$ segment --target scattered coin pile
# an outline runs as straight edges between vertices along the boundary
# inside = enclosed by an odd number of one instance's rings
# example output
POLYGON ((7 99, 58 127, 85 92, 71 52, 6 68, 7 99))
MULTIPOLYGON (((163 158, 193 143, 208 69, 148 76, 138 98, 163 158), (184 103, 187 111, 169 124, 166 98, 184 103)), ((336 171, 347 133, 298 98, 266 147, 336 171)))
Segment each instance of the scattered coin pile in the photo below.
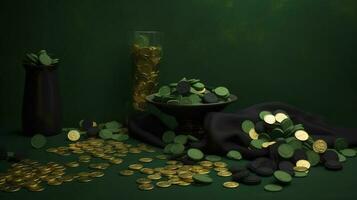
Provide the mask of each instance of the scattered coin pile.
MULTIPOLYGON (((229 177, 233 174, 227 169, 227 163, 220 161, 220 156, 212 156, 213 161, 203 160, 192 165, 186 164, 182 162, 175 160, 169 160, 165 162, 165 165, 159 167, 151 168, 145 167, 144 164, 153 160, 149 158, 145 158, 139 159, 140 163, 129 165, 127 169, 120 171, 120 174, 124 176, 130 176, 136 173, 142 174, 144 176, 137 179, 136 182, 140 190, 151 190, 156 187, 161 188, 165 188, 173 186, 188 186, 192 184, 199 184, 203 185, 212 183, 213 179, 210 175, 215 172, 217 176, 225 177, 229 177)), ((233 181, 229 181, 222 184, 225 188, 235 188, 239 186, 239 183, 233 181)), ((164 160, 167 158, 165 155, 158 155, 154 158, 164 160)), ((205 157, 209 159, 211 157, 205 157)))
POLYGON ((280 191, 286 184, 291 182, 293 177, 304 177, 308 175, 310 167, 322 164, 329 170, 340 170, 344 167, 340 163, 346 161, 346 157, 352 157, 356 156, 356 150, 348 148, 348 144, 346 140, 342 138, 337 138, 333 147, 328 148, 327 143, 321 139, 314 140, 307 132, 302 124, 294 124, 292 120, 286 112, 281 110, 274 111, 276 112, 264 111, 260 112, 259 116, 260 120, 254 122, 250 120, 243 121, 241 126, 243 131, 248 134, 251 139, 250 149, 269 149, 269 158, 266 157, 258 158, 250 163, 247 167, 249 169, 234 169, 233 179, 237 181, 243 181, 248 178, 251 171, 259 176, 254 177, 256 185, 260 183, 259 175, 264 177, 273 175, 279 184, 270 184, 264 187, 266 191, 280 191))
POLYGON ((188 79, 184 78, 177 83, 173 83, 160 87, 157 93, 154 93, 154 101, 158 102, 162 102, 170 104, 194 105, 199 104, 207 104, 212 103, 225 102, 230 100, 230 91, 225 87, 219 86, 221 87, 212 88, 207 86, 198 79, 188 79))
MULTIPOLYGON (((107 140, 92 138, 90 138, 83 141, 79 141, 74 143, 70 143, 68 146, 64 146, 48 148, 46 151, 61 156, 77 155, 78 159, 64 164, 52 162, 45 164, 40 164, 39 162, 26 159, 14 164, 4 173, 0 174, 0 191, 9 192, 16 192, 23 188, 35 192, 43 191, 48 186, 52 186, 61 185, 67 182, 77 181, 83 183, 92 181, 94 178, 98 178, 104 176, 104 170, 111 166, 121 164, 126 156, 129 154, 138 154, 142 152, 156 152, 153 148, 143 144, 134 145, 112 140, 107 140), (74 168, 82 169, 83 167, 86 169, 78 173, 66 173, 70 171, 74 168)), ((142 159, 143 162, 148 160, 142 159)))

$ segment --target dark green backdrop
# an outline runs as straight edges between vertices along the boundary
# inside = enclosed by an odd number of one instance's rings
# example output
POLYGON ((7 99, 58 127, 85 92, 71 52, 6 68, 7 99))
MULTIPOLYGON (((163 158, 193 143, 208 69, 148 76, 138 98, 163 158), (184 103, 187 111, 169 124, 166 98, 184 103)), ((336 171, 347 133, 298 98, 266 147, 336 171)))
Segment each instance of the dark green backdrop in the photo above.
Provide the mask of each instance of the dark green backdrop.
POLYGON ((61 59, 59 75, 63 102, 64 122, 67 127, 85 117, 91 117, 99 121, 115 119, 123 119, 128 112, 130 103, 131 71, 129 51, 129 39, 133 30, 158 30, 166 33, 163 41, 164 57, 161 67, 161 82, 175 81, 184 76, 191 77, 198 77, 214 85, 224 85, 230 88, 232 92, 239 95, 239 101, 227 110, 231 111, 264 101, 282 101, 295 105, 308 111, 321 114, 333 125, 354 126, 357 100, 356 68, 357 32, 357 1, 353 0, 165 0, 59 0, 10 0, 0 2, 0 67, 0 127, 20 128, 21 107, 24 79, 24 71, 20 64, 25 52, 47 49, 61 59))

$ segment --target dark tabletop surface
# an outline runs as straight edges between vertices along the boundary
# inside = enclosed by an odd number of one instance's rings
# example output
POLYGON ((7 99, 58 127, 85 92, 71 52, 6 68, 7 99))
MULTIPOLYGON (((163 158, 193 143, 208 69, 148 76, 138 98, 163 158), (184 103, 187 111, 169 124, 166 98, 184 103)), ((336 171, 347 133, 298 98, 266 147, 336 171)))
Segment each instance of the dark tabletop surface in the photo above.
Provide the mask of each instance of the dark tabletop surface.
MULTIPOLYGON (((344 165, 344 170, 337 172, 327 171, 321 166, 310 169, 309 177, 303 178, 294 178, 292 184, 284 188, 283 191, 276 193, 265 192, 263 188, 265 184, 270 182, 273 178, 272 177, 264 178, 262 184, 255 186, 240 185, 237 189, 227 189, 222 186, 223 182, 229 180, 229 178, 216 176, 214 172, 210 174, 214 177, 214 181, 211 185, 205 186, 174 186, 167 188, 156 188, 150 191, 142 191, 138 189, 135 180, 143 175, 136 174, 127 177, 121 176, 117 173, 122 169, 126 169, 129 164, 138 163, 139 157, 152 157, 162 153, 157 148, 155 153, 128 154, 123 163, 109 167, 105 172, 105 176, 94 180, 88 183, 79 183, 75 181, 63 184, 59 186, 47 186, 43 192, 30 192, 24 189, 14 193, 8 193, 0 192, 0 200, 33 199, 122 199, 165 199, 205 199, 295 199, 357 199, 357 193, 356 185, 357 179, 357 158, 350 158, 344 165)), ((69 142, 65 140, 65 134, 62 134, 48 138, 48 142, 45 148, 38 150, 32 148, 30 144, 30 138, 22 136, 17 132, 12 131, 0 130, 0 145, 15 151, 27 152, 31 159, 43 162, 54 161, 61 163, 77 160, 77 156, 73 155, 65 157, 58 156, 45 151, 46 148, 68 144, 69 142)), ((162 166, 164 161, 154 159, 153 163, 143 164, 149 167, 162 166)), ((2 161, 0 163, 0 173, 5 171, 11 164, 2 161)), ((230 164, 234 163, 244 165, 246 161, 237 161, 223 160, 230 164)), ((139 142, 131 139, 127 143, 137 144, 139 142)))

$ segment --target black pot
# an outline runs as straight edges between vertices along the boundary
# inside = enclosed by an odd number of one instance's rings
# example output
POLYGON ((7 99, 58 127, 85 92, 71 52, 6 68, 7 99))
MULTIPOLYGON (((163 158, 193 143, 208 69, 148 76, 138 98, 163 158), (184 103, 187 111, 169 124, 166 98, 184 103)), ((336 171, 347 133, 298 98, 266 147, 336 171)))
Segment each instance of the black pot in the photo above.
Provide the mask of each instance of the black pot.
POLYGON ((153 105, 163 112, 176 118, 178 125, 175 131, 180 134, 190 134, 194 135, 198 137, 202 137, 204 133, 204 129, 203 125, 205 116, 210 112, 217 112, 221 111, 228 105, 236 101, 237 97, 234 95, 230 96, 229 101, 223 102, 214 103, 206 104, 192 105, 170 104, 159 102, 154 101, 154 95, 150 95, 146 97, 147 102, 153 105))
POLYGON ((22 113, 22 124, 23 134, 30 136, 38 133, 49 136, 59 134, 61 131, 61 125, 62 119, 60 98, 59 85, 57 70, 57 66, 36 66, 36 67, 25 65, 26 77, 24 91, 22 113))

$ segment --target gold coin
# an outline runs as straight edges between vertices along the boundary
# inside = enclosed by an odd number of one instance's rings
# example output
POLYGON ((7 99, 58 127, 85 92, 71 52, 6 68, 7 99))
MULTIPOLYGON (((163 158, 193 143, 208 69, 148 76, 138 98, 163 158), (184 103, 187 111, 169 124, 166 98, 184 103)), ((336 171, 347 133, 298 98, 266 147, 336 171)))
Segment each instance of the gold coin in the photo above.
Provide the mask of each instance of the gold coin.
POLYGON ((80 135, 79 131, 75 130, 72 130, 68 132, 67 137, 70 141, 76 141, 80 139, 80 135))
POLYGON ((193 176, 194 175, 190 172, 183 172, 185 173, 180 173, 178 176, 183 179, 191 179, 193 176))
POLYGON ((139 184, 147 184, 151 183, 151 180, 147 178, 140 178, 135 181, 139 184))
POLYGON ((250 138, 254 140, 258 139, 259 135, 255 130, 253 127, 249 132, 249 134, 250 138))
POLYGON ((210 161, 205 161, 207 160, 199 162, 200 165, 207 168, 212 167, 213 163, 210 161))
POLYGON ((309 136, 307 132, 303 130, 299 130, 295 132, 295 136, 298 140, 303 141, 304 141, 308 140, 309 136))
POLYGON ((139 170, 141 171, 140 172, 144 174, 148 174, 149 175, 154 173, 154 170, 150 168, 143 168, 139 170))
POLYGON ((130 170, 123 170, 119 172, 120 174, 125 176, 129 176, 134 174, 134 171, 130 170))
POLYGON ((44 191, 44 187, 37 185, 35 186, 26 188, 30 191, 35 192, 39 192, 44 191))
POLYGON ((162 176, 158 173, 150 175, 148 175, 147 178, 153 180, 158 180, 162 178, 162 176))
POLYGON ((61 180, 57 179, 54 179, 50 180, 46 183, 49 185, 58 186, 56 185, 60 185, 64 182, 61 180))
POLYGON ((81 176, 83 177, 79 177, 78 180, 79 182, 84 183, 92 181, 92 179, 90 177, 86 176, 81 176))
POLYGON ((264 117, 264 121, 269 124, 274 124, 276 121, 275 116, 271 114, 266 115, 264 117))
POLYGON ((168 181, 160 181, 156 183, 157 186, 163 188, 172 186, 170 185, 172 184, 168 181))
POLYGON ((129 169, 138 170, 139 170, 144 167, 143 166, 142 164, 131 164, 130 166, 129 164, 129 169))
POLYGON ((151 161, 154 159, 145 157, 144 158, 140 158, 139 161, 145 163, 153 162, 151 161))
POLYGON ((223 162, 219 162, 221 161, 217 162, 214 162, 214 166, 223 168, 227 166, 227 163, 223 162))
POLYGON ((80 166, 79 165, 79 163, 77 162, 68 162, 70 163, 66 163, 67 168, 68 167, 72 167, 72 168, 80 166))
POLYGON ((223 171, 228 171, 228 168, 222 167, 215 167, 214 170, 218 172, 223 171))
POLYGON ((313 150, 317 153, 324 153, 327 149, 327 144, 324 140, 318 139, 320 140, 316 140, 313 144, 313 150))
POLYGON ((276 121, 280 123, 284 120, 288 118, 288 116, 286 114, 282 113, 277 113, 275 116, 276 121))
POLYGON ((155 187, 151 184, 149 183, 145 184, 142 184, 138 185, 138 188, 141 190, 151 190, 155 187))
POLYGON ((294 171, 301 172, 305 172, 309 169, 308 168, 300 166, 296 166, 292 169, 294 169, 294 171))
POLYGON ((229 171, 221 171, 216 174, 219 176, 225 177, 232 176, 232 173, 229 171))
POLYGON ((228 182, 224 182, 223 185, 224 187, 229 188, 237 188, 239 185, 239 183, 232 181, 226 181, 228 182))
POLYGON ((182 181, 181 181, 176 185, 183 186, 187 186, 191 184, 190 182, 182 181))
POLYGON ((63 182, 70 182, 74 180, 74 176, 70 175, 66 175, 62 177, 63 182))
POLYGON ((311 165, 309 161, 305 160, 299 160, 296 162, 296 166, 299 167, 303 167, 309 169, 311 165))
POLYGON ((104 172, 100 171, 95 171, 90 173, 90 177, 96 178, 103 177, 104 176, 104 172))
POLYGON ((119 164, 123 162, 123 159, 119 158, 113 158, 115 159, 110 159, 110 161, 109 162, 113 164, 119 164))

